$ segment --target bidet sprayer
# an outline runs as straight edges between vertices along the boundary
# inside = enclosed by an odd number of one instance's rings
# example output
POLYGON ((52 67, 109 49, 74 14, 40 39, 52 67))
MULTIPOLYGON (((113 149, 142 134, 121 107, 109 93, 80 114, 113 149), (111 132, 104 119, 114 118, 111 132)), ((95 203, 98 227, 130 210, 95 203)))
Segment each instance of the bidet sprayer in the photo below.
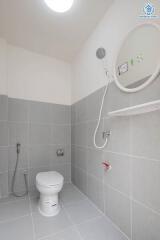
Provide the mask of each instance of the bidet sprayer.
POLYGON ((20 145, 20 143, 17 143, 16 148, 17 146, 17 154, 21 153, 20 152, 21 143, 20 145))

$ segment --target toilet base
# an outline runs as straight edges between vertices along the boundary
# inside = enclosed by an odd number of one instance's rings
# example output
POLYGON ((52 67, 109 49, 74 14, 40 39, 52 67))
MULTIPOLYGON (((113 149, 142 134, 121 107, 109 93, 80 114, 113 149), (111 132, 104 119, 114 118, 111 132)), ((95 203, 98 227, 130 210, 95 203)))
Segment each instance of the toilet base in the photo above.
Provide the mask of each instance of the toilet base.
POLYGON ((61 208, 59 204, 56 209, 53 209, 50 213, 49 211, 45 212, 42 210, 41 209, 39 205, 38 208, 38 209, 41 215, 45 217, 53 217, 59 214, 61 208))
POLYGON ((38 207, 40 214, 46 217, 52 217, 57 215, 60 211, 60 206, 58 200, 58 194, 51 195, 51 196, 40 194, 40 197, 38 207))

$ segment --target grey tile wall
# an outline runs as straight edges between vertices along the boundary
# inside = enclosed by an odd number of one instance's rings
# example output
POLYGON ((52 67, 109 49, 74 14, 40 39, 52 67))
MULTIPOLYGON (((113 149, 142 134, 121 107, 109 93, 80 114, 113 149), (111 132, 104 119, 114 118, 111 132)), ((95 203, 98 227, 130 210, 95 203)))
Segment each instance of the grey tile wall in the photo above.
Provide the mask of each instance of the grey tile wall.
POLYGON ((40 171, 56 170, 63 174, 66 182, 71 182, 71 107, 69 106, 24 100, 9 98, 6 96, 0 96, 0 180, 1 184, 0 189, 0 196, 5 197, 11 190, 11 183, 16 160, 16 143, 21 143, 21 147, 20 160, 18 168, 18 172, 16 182, 16 191, 21 192, 25 190, 23 175, 24 171, 28 171, 28 176, 29 190, 35 190, 35 176, 40 171), (63 148, 65 153, 64 157, 57 157, 56 152, 58 148, 63 148))
MULTIPOLYGON (((71 168, 71 163, 68 159, 68 153, 71 147, 71 137, 67 135, 69 135, 69 131, 71 128, 70 117, 69 119, 70 111, 70 107, 62 105, 53 104, 40 102, 28 101, 13 99, 9 99, 9 109, 12 109, 12 114, 9 123, 12 126, 10 130, 11 140, 12 132, 16 131, 15 132, 16 137, 12 138, 19 142, 24 146, 21 153, 22 159, 21 163, 24 164, 20 167, 28 171, 29 179, 28 178, 30 191, 35 189, 35 177, 38 171, 44 171, 55 170, 60 172, 64 177, 66 181, 70 182, 70 175, 69 168, 71 168), (56 151, 59 148, 63 148, 65 152, 64 157, 57 158, 56 151), (13 106, 16 113, 13 111, 13 106)), ((15 146, 15 141, 10 140, 10 144, 15 146)), ((11 163, 9 166, 9 170, 11 170, 11 163)))
POLYGON ((0 121, 7 121, 8 119, 8 97, 4 95, 0 95, 0 121))
POLYGON ((97 134, 97 144, 101 146, 104 142, 102 135, 103 130, 111 130, 111 135, 107 147, 102 150, 96 150, 93 144, 93 137, 94 131, 97 121, 100 104, 104 88, 100 89, 94 93, 74 104, 71 108, 71 123, 72 127, 71 138, 72 145, 71 156, 72 182, 96 204, 98 208, 102 211, 127 235, 129 239, 136 240, 156 240, 160 239, 160 150, 160 129, 159 125, 160 115, 159 111, 154 112, 132 117, 121 117, 109 119, 107 115, 108 111, 113 111, 118 109, 159 99, 160 97, 160 77, 148 87, 142 91, 134 94, 128 94, 121 92, 113 82, 110 86, 109 91, 104 103, 103 114, 100 127, 97 134), (105 172, 101 163, 106 160, 112 164, 112 170, 109 172, 105 172))
POLYGON ((4 95, 0 95, 0 198, 7 197, 8 193, 8 97, 4 95))

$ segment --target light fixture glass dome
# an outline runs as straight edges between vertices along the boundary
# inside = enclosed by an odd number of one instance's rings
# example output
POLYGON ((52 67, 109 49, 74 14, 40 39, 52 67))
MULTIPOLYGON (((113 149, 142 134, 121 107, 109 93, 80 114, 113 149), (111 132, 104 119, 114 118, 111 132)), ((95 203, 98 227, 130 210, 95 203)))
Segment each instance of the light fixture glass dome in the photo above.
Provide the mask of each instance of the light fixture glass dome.
POLYGON ((54 11, 59 12, 65 12, 67 11, 72 7, 74 0, 44 0, 48 7, 54 11))

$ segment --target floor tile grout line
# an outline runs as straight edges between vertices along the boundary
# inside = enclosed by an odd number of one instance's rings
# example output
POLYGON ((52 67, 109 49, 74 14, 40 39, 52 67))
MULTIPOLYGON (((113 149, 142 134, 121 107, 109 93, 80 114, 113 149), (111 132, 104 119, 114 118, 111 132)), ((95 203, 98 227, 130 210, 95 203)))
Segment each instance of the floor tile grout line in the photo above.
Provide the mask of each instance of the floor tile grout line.
POLYGON ((109 219, 109 220, 116 229, 129 240, 131 239, 118 227, 119 226, 115 224, 110 218, 105 215, 105 213, 100 210, 87 196, 77 188, 78 187, 73 184, 75 188, 85 196, 86 196, 86 197, 89 201, 102 215, 105 219, 109 219))
MULTIPOLYGON (((68 227, 66 227, 62 230, 59 231, 54 234, 52 234, 45 236, 41 238, 38 238, 38 240, 44 240, 49 237, 56 236, 58 234, 63 233, 65 230, 70 229, 74 229, 72 228, 76 229, 79 235, 81 240, 84 240, 79 232, 77 228, 74 228, 78 225, 80 224, 75 224, 71 217, 70 216, 65 208, 65 207, 62 201, 61 200, 61 204, 62 208, 66 215, 69 219, 72 225, 68 227)), ((88 220, 84 221, 85 222, 88 220)), ((93 221, 93 218, 92 219, 93 221)))
MULTIPOLYGON (((64 229, 57 232, 53 234, 47 235, 43 237, 38 238, 37 240, 44 240, 51 237, 55 237, 56 235, 60 234, 69 229, 72 229, 76 227, 73 225, 72 226, 64 228, 64 229)), ((85 239, 80 239, 83 240, 85 239)), ((76 230, 77 230, 77 229, 76 228, 76 230)))
MULTIPOLYGON (((132 199, 132 201, 140 205, 153 212, 154 214, 159 215, 160 215, 159 213, 151 208, 140 202, 134 199, 132 199)), ((97 208, 97 207, 86 195, 82 192, 72 183, 71 183, 73 187, 85 197, 85 199, 86 199, 90 202, 91 202, 92 205, 97 208)), ((26 197, 22 199, 17 199, 11 200, 7 202, 4 202, 4 204, 8 204, 12 202, 13 200, 13 202, 17 201, 15 202, 20 201, 26 201, 27 199, 27 197, 26 197)), ((29 215, 26 215, 11 219, 4 221, 0 222, 0 224, 5 222, 17 220, 20 218, 24 217, 24 216, 28 216, 29 215)), ((105 218, 106 216, 102 211, 98 209, 98 212, 99 210, 101 214, 104 215, 105 218)), ((31 200, 31 196, 29 196, 30 198, 31 200)), ((63 203, 64 207, 65 207, 65 206, 63 203)))
POLYGON ((103 217, 108 220, 110 221, 110 222, 115 228, 116 229, 121 233, 122 233, 123 237, 124 236, 129 240, 130 240, 128 236, 122 231, 121 230, 110 218, 105 215, 106 214, 102 212, 89 198, 83 193, 74 185, 75 188, 81 193, 85 196, 86 196, 87 200, 101 213, 101 216, 96 217, 91 219, 89 219, 82 223, 78 224, 75 225, 77 226, 82 225, 84 223, 89 222, 95 219, 99 219, 103 217))
POLYGON ((77 225, 77 227, 89 222, 93 222, 92 221, 104 218, 110 222, 113 227, 125 237, 126 237, 127 240, 132 240, 123 232, 122 232, 120 228, 113 222, 112 221, 109 217, 105 216, 100 216, 98 217, 92 218, 85 221, 81 223, 75 225, 76 227, 77 225))
POLYGON ((28 196, 29 198, 29 202, 30 212, 32 225, 33 233, 33 239, 36 240, 36 233, 34 221, 33 216, 32 205, 30 196, 28 196))
MULTIPOLYGON (((33 235, 33 239, 36 240, 36 234, 34 222, 33 215, 32 206, 31 199, 29 194, 29 190, 28 188, 28 192, 29 204, 31 217, 32 227, 33 235)), ((28 146, 30 142, 29 141, 29 137, 30 125, 29 121, 30 115, 30 109, 31 107, 28 101, 28 107, 27 122, 27 144, 28 146)), ((29 165, 29 149, 27 152, 28 172, 28 177, 27 175, 28 179, 27 178, 28 182, 28 186, 29 184, 30 178, 29 169, 30 165, 29 167, 30 163, 29 165)))
MULTIPOLYGON (((18 199, 18 198, 14 200, 11 200, 5 203, 5 202, 1 204, 9 204, 14 202, 18 202, 27 201, 28 199, 29 213, 22 216, 17 217, 12 219, 9 219, 5 221, 0 222, 0 224, 1 224, 14 221, 18 220, 27 216, 31 216, 32 226, 34 232, 33 218, 32 215, 33 212, 31 207, 31 203, 29 195, 28 196, 23 198, 24 199, 18 199)), ((34 239, 36 239, 35 237, 34 239)))
POLYGON ((140 205, 144 207, 149 210, 158 215, 160 215, 160 212, 159 211, 152 208, 148 206, 144 203, 136 199, 132 196, 131 195, 127 195, 124 193, 120 191, 112 186, 108 184, 105 184, 106 187, 108 187, 117 192, 124 197, 134 202, 135 202, 140 205))
POLYGON ((95 209, 96 207, 96 210, 99 210, 97 211, 103 215, 105 214, 92 202, 89 198, 89 197, 79 190, 77 186, 73 184, 76 189, 82 194, 85 196, 83 197, 87 197, 86 198, 91 204, 95 209))
POLYGON ((72 225, 76 227, 77 227, 82 225, 93 221, 96 220, 103 218, 105 216, 96 216, 98 217, 94 217, 83 221, 83 222, 76 224, 72 225))
POLYGON ((26 217, 30 216, 30 211, 29 213, 22 216, 17 217, 15 218, 11 218, 7 220, 3 221, 0 221, 0 224, 4 224, 9 222, 13 222, 26 217))
MULTIPOLYGON (((155 213, 155 214, 160 215, 160 211, 156 210, 151 207, 148 206, 144 203, 134 198, 133 195, 131 198, 130 194, 128 195, 125 193, 119 190, 113 186, 109 184, 104 183, 104 186, 108 187, 113 190, 117 192, 122 195, 122 196, 127 198, 128 199, 133 200, 131 201, 136 202, 148 209, 155 213)), ((88 174, 94 178, 96 179, 94 180, 100 181, 98 178, 90 173, 86 173, 88 174)), ((85 170, 81 168, 76 166, 75 168, 79 168, 81 171, 85 172, 85 170)), ((90 201, 92 201, 87 197, 88 196, 83 193, 90 201)))
MULTIPOLYGON (((63 204, 62 205, 62 206, 64 210, 64 212, 65 212, 67 216, 70 220, 74 227, 76 226, 76 225, 71 217, 63 204)), ((81 240, 85 240, 84 239, 81 234, 78 228, 76 228, 78 234, 81 240)))
POLYGON ((157 211, 149 207, 143 203, 135 199, 132 199, 133 202, 140 205, 145 208, 147 209, 153 213, 159 216, 160 216, 160 212, 157 211))
POLYGON ((76 229, 80 236, 81 240, 85 240, 82 235, 78 227, 84 224, 86 224, 95 220, 101 219, 103 217, 101 216, 93 218, 92 218, 85 221, 81 223, 77 224, 74 225, 76 229))
MULTIPOLYGON (((12 199, 14 200, 10 199, 9 201, 9 196, 7 197, 5 202, 0 202, 0 204, 4 205, 2 204, 8 204, 12 202, 25 201, 27 200, 28 196, 26 197, 22 197, 22 199, 16 198, 12 199), (8 200, 7 201, 7 199, 8 199, 8 200)), ((2 198, 1 200, 5 200, 5 197, 4 199, 2 198)), ((10 194, 11 196, 11 193, 10 194)))
MULTIPOLYGON (((96 217, 88 219, 87 220, 82 222, 78 224, 75 224, 72 219, 69 214, 69 216, 68 216, 69 212, 68 214, 67 210, 63 204, 62 202, 62 205, 64 210, 66 214, 69 218, 71 218, 71 222, 73 223, 73 227, 79 232, 79 229, 77 229, 78 226, 83 224, 94 220, 95 219, 99 219, 103 217, 105 217, 105 219, 109 219, 110 223, 115 226, 115 230, 116 229, 124 235, 124 233, 120 231, 121 230, 117 227, 115 225, 111 220, 105 216, 103 212, 99 210, 95 204, 82 192, 73 184, 72 183, 72 187, 76 189, 79 192, 88 200, 90 204, 94 206, 101 214, 101 216, 96 217)), ((31 198, 32 197, 28 196, 30 209, 30 214, 28 215, 27 216, 30 216, 32 220, 32 227, 34 227, 34 222, 33 215, 31 215, 35 212, 33 210, 32 212, 32 207, 31 198)), ((63 231, 59 231, 55 234, 57 234, 64 231, 66 229, 70 227, 67 227, 62 230, 63 231)), ((36 233, 34 228, 34 233, 35 235, 33 236, 35 240, 36 238, 36 233)), ((85 240, 84 239, 81 235, 80 233, 81 240, 85 240)), ((52 235, 47 236, 43 237, 44 240, 46 237, 50 237, 52 235)), ((17 219, 21 218, 23 217, 20 217, 17 219)), ((38 239, 40 240, 40 239, 42 240, 42 238, 38 239)), ((24 200, 23 198, 22 202, 24 200)), ((25 217, 25 216, 27 215, 23 216, 25 217)))
MULTIPOLYGON (((66 211, 65 207, 64 209, 64 205, 61 200, 62 206, 62 207, 64 211, 70 220, 72 224, 70 227, 66 227, 62 230, 58 231, 54 234, 47 235, 41 238, 38 238, 38 240, 43 240, 44 238, 44 240, 49 237, 54 236, 55 236, 60 233, 65 231, 67 229, 75 227, 75 225, 66 211)), ((33 212, 31 207, 31 214, 32 212, 31 216, 32 215, 34 211, 33 212)), ((33 226, 34 224, 34 219, 33 221, 33 226)), ((34 198, 36 198, 35 196, 34 198)), ((37 239, 36 237, 35 239, 37 239)), ((82 238, 81 240, 83 240, 82 238)))
MULTIPOLYGON (((74 223, 73 219, 72 218, 69 214, 65 207, 64 203, 63 205, 63 200, 62 202, 62 206, 66 214, 72 223, 74 227, 75 225, 75 227, 88 222, 93 220, 94 219, 98 219, 102 217, 103 216, 100 216, 92 218, 89 219, 84 221, 84 222, 78 224, 74 223)), ((71 183, 74 188, 85 197, 85 200, 81 200, 81 201, 85 201, 86 199, 89 200, 89 201, 93 207, 92 203, 85 194, 84 194, 72 183, 71 183)), ((83 238, 79 230, 79 229, 76 228, 79 233, 80 236, 82 240, 83 240, 83 238)))

